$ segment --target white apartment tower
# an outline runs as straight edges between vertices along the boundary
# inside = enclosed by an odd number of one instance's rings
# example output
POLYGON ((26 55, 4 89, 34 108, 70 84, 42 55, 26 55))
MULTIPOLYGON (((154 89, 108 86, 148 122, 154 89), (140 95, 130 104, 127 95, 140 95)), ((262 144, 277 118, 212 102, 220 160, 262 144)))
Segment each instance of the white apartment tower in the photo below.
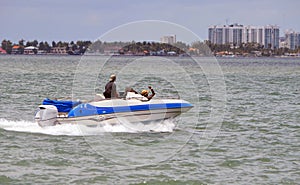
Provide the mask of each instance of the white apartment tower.
POLYGON ((279 27, 277 26, 245 26, 237 24, 231 24, 233 25, 216 26, 212 26, 208 28, 208 39, 211 43, 216 44, 229 44, 234 46, 238 46, 242 44, 243 43, 257 43, 264 46, 266 48, 274 49, 275 48, 279 48, 279 27))
POLYGON ((293 50, 298 48, 299 46, 300 48, 300 33, 298 32, 296 32, 292 30, 289 30, 285 32, 285 46, 288 48, 293 50))
POLYGON ((227 25, 221 26, 213 26, 209 27, 209 41, 210 41, 215 44, 230 44, 236 46, 238 46, 244 42, 244 29, 243 25, 236 24, 232 24, 232 25, 225 26, 227 25))
POLYGON ((267 48, 273 49, 278 48, 279 48, 279 27, 277 26, 269 25, 264 27, 264 47, 267 48))
POLYGON ((264 45, 264 27, 254 26, 245 26, 243 30, 243 38, 242 42, 245 43, 258 43, 262 45, 264 45))
POLYGON ((176 35, 167 35, 169 36, 164 36, 160 39, 161 41, 161 43, 174 44, 176 43, 176 35))

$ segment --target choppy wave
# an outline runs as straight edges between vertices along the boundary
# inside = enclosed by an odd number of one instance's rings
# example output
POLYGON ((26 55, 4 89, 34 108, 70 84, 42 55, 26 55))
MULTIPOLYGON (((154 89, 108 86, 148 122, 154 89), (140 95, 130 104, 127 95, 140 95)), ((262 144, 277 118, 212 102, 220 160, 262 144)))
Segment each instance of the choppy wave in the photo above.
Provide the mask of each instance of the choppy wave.
POLYGON ((96 127, 91 127, 83 125, 67 124, 58 125, 46 127, 40 127, 37 123, 23 120, 16 121, 3 119, 0 119, 0 128, 9 131, 23 132, 30 133, 39 133, 49 135, 59 135, 74 136, 97 135, 106 132, 120 132, 129 133, 152 132, 172 132, 175 127, 174 120, 166 120, 159 122, 153 122, 146 124, 139 123, 135 124, 121 124, 123 123, 113 125, 107 124, 101 124, 94 126, 96 127))

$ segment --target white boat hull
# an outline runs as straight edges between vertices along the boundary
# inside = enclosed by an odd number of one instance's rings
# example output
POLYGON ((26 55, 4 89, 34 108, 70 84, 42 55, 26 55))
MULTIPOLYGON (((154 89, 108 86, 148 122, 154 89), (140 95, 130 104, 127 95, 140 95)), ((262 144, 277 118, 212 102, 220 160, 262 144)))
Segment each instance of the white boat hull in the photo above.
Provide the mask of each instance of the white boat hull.
POLYGON ((84 104, 81 104, 75 107, 69 112, 65 114, 59 113, 55 106, 51 105, 43 105, 39 106, 39 110, 36 114, 35 118, 37 123, 42 127, 47 126, 52 126, 58 124, 77 124, 91 126, 95 126, 99 124, 107 124, 130 123, 144 123, 154 121, 163 120, 176 117, 182 113, 186 112, 192 108, 192 105, 187 102, 183 100, 153 100, 145 102, 137 100, 125 100, 118 99, 114 100, 106 100, 84 104))

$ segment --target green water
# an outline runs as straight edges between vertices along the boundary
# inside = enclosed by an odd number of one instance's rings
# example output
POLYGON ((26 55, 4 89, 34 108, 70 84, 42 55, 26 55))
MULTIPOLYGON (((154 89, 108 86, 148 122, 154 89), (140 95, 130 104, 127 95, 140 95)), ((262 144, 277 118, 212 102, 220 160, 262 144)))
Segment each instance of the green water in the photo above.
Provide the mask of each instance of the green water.
MULTIPOLYGON (((0 184, 298 184, 300 180, 300 94, 300 59, 260 58, 245 58, 217 59, 223 73, 215 75, 220 79, 224 79, 225 89, 222 100, 214 99, 211 87, 214 83, 208 79, 205 73, 205 59, 198 59, 204 63, 199 66, 185 58, 168 58, 183 69, 183 71, 166 70, 166 66, 159 60, 153 67, 158 73, 145 74, 140 66, 135 67, 128 64, 136 58, 125 57, 112 59, 101 68, 96 76, 83 70, 79 67, 83 62, 81 57, 35 56, 6 56, 0 56, 0 144, 0 184), (83 92, 101 93, 105 83, 112 72, 119 74, 117 82, 120 91, 129 84, 139 91, 151 84, 157 92, 156 98, 178 96, 191 102, 195 107, 187 113, 175 119, 157 123, 152 123, 151 128, 155 132, 149 131, 140 125, 135 128, 123 127, 104 127, 104 132, 97 132, 96 128, 85 128, 69 125, 63 125, 51 128, 40 128, 33 121, 35 110, 45 97, 66 97, 83 92), (92 83, 84 84, 93 89, 79 89, 74 85, 79 73, 84 73, 92 83), (216 103, 219 107, 221 123, 218 127, 211 117, 216 103), (210 143, 205 140, 205 136, 211 137, 210 143)), ((92 56, 83 59, 94 64, 102 59, 92 56)), ((147 64, 143 65, 149 71, 147 64)))

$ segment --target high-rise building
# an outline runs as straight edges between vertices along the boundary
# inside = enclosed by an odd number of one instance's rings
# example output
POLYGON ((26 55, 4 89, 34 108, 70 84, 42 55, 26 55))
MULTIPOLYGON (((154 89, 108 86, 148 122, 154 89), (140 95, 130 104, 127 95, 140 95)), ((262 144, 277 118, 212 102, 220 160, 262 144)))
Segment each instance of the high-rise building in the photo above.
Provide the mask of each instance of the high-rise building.
POLYGON ((171 35, 167 36, 163 36, 160 40, 161 40, 161 43, 174 44, 176 43, 176 35, 171 35))
POLYGON ((298 32, 296 32, 292 30, 289 30, 285 32, 285 46, 288 48, 293 50, 298 48, 299 46, 300 48, 300 33, 298 32))
POLYGON ((272 49, 279 48, 279 27, 277 26, 269 25, 264 27, 264 47, 267 48, 272 49))
POLYGON ((242 42, 242 31, 243 25, 233 24, 234 25, 224 26, 215 26, 209 27, 209 41, 210 41, 215 44, 225 44, 240 45, 242 42))
POLYGON ((279 27, 277 26, 245 26, 237 24, 231 24, 233 25, 216 26, 212 26, 208 28, 208 39, 211 43, 216 44, 229 44, 233 46, 239 46, 243 43, 257 43, 264 46, 265 48, 269 48, 273 49, 275 48, 279 48, 279 27))
POLYGON ((257 43, 263 45, 264 45, 263 38, 263 33, 264 29, 263 27, 255 26, 245 26, 243 30, 243 38, 242 42, 245 43, 257 43))

